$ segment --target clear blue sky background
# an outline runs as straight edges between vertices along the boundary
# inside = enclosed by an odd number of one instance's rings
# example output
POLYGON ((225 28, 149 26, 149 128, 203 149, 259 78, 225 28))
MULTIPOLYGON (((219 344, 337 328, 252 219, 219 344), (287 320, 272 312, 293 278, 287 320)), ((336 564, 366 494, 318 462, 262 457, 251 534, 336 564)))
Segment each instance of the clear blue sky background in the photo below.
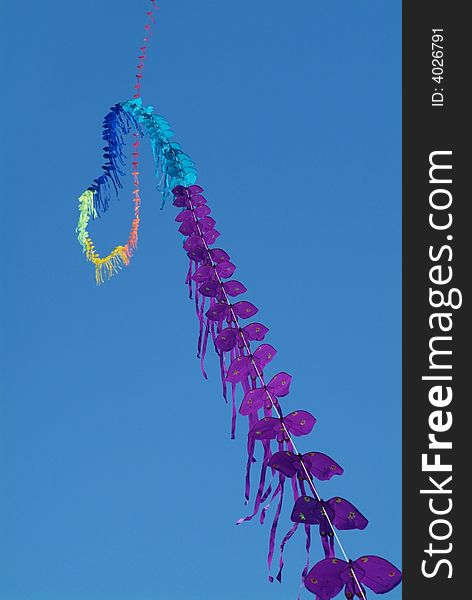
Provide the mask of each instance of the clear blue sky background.
MULTIPOLYGON (((4 92, 2 96, 2 342, 0 598, 7 600, 276 600, 295 598, 305 556, 302 532, 289 543, 284 584, 266 582, 267 524, 233 524, 244 513, 245 422, 236 441, 229 440, 230 411, 221 398, 215 356, 208 354, 210 381, 203 381, 195 355, 197 322, 183 282, 187 266, 171 204, 160 212, 148 145, 142 144, 142 225, 139 250, 128 269, 99 289, 76 241, 77 198, 99 172, 102 152, 101 121, 112 104, 130 98, 147 2, 82 0, 75 3, 51 0, 39 2, 1 2, 4 92)), ((350 555, 380 554, 400 566, 401 486, 400 370, 401 294, 400 263, 400 115, 401 3, 366 0, 360 2, 163 0, 144 80, 143 98, 171 121, 179 141, 194 159, 222 236, 220 245, 229 251, 248 290, 247 298, 260 307, 259 320, 271 328, 267 340, 280 351, 270 373, 285 369, 294 376, 293 390, 283 406, 310 410, 319 418, 312 435, 299 441, 302 451, 323 450, 345 467, 345 476, 319 485, 323 497, 342 495, 357 505, 371 521, 365 532, 344 532, 341 537, 350 555)), ((122 198, 92 232, 102 252, 126 239, 132 208, 128 186, 122 198)), ((289 500, 281 520, 280 534, 288 529, 289 500)), ((320 559, 320 546, 315 542, 311 560, 320 559)), ((387 597, 400 600, 399 587, 387 597)))

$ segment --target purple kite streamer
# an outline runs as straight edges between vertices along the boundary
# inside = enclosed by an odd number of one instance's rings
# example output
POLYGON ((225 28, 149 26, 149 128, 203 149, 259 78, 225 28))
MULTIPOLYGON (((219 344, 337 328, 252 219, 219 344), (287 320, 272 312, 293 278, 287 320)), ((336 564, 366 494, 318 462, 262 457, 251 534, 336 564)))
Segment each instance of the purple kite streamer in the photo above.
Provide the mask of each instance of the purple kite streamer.
POLYGON ((299 453, 295 448, 293 437, 309 435, 317 420, 309 411, 297 410, 284 414, 280 401, 290 394, 292 376, 284 371, 277 372, 266 384, 264 370, 276 356, 278 350, 264 341, 269 329, 259 322, 243 323, 256 315, 259 309, 251 302, 238 298, 248 290, 242 281, 232 278, 237 268, 228 253, 220 248, 211 248, 221 234, 215 228, 216 222, 199 185, 178 186, 172 190, 175 206, 181 209, 176 218, 180 233, 186 238, 183 245, 190 262, 186 280, 190 297, 194 297, 199 326, 197 351, 205 378, 204 360, 210 335, 219 359, 223 396, 227 400, 227 386, 231 385, 231 438, 236 434, 236 393, 240 388, 243 396, 238 412, 248 419, 247 459, 245 483, 245 500, 249 501, 251 493, 251 468, 255 461, 256 441, 261 441, 263 452, 259 480, 252 513, 238 520, 238 524, 249 521, 259 513, 261 524, 272 502, 278 500, 270 530, 268 556, 269 580, 273 581, 270 571, 275 549, 275 540, 283 503, 286 478, 291 479, 294 505, 291 515, 293 525, 281 540, 279 570, 276 579, 281 582, 285 546, 295 533, 300 523, 304 525, 306 540, 307 560, 301 576, 306 588, 317 595, 318 600, 328 600, 338 594, 344 585, 348 599, 356 595, 365 600, 366 593, 362 583, 377 593, 388 591, 401 580, 401 573, 387 561, 378 557, 363 557, 356 562, 335 559, 334 540, 339 540, 335 530, 364 529, 369 522, 352 503, 337 496, 325 501, 319 497, 312 478, 325 481, 343 473, 342 467, 328 455, 320 452, 299 453), (311 526, 318 526, 325 559, 308 571, 311 542, 311 526), (278 474, 278 482, 272 493, 272 483, 265 487, 268 470, 278 474), (383 581, 374 585, 371 578, 373 573, 383 581), (306 494, 305 483, 309 486, 315 497, 306 494), (390 566, 385 577, 382 569, 386 563, 390 566), (252 342, 264 342, 253 349, 252 342), (271 443, 277 443, 277 450, 273 452, 271 443))

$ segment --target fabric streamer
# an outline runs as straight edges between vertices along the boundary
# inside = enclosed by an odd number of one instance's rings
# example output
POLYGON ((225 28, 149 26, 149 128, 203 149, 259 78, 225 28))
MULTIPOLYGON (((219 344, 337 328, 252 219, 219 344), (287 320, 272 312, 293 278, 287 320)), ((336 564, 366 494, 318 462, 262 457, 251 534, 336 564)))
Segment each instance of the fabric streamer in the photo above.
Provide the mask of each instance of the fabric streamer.
POLYGON ((269 580, 274 581, 270 574, 287 480, 291 483, 294 506, 291 515, 292 525, 280 542, 277 581, 282 582, 284 548, 302 524, 305 532, 306 560, 301 576, 303 585, 320 600, 331 600, 344 589, 346 598, 366 598, 366 586, 375 593, 386 593, 401 582, 401 572, 385 559, 369 554, 353 561, 348 558, 337 531, 364 530, 368 523, 366 517, 349 501, 339 497, 322 500, 314 481, 324 481, 343 474, 343 468, 328 455, 317 451, 299 453, 293 438, 308 436, 317 422, 309 411, 298 409, 287 413, 281 408, 290 392, 292 376, 282 370, 270 377, 266 376, 268 366, 276 357, 278 351, 264 340, 270 329, 253 319, 259 309, 248 300, 239 298, 248 291, 243 282, 233 278, 236 267, 228 253, 215 245, 220 236, 202 187, 197 182, 197 172, 193 161, 172 138, 174 134, 167 120, 155 113, 153 107, 144 105, 141 98, 143 71, 157 8, 156 0, 150 0, 151 8, 146 13, 145 35, 140 50, 133 96, 130 100, 114 105, 104 119, 103 138, 105 142, 103 171, 79 197, 79 220, 76 231, 86 259, 94 264, 97 284, 101 284, 129 264, 138 242, 140 198, 138 165, 140 138, 147 137, 150 142, 162 204, 170 197, 178 211, 176 219, 189 264, 185 282, 195 306, 198 322, 197 356, 200 360, 202 373, 206 377, 204 363, 210 339, 219 360, 223 397, 228 403, 227 388, 231 389, 231 437, 235 437, 238 414, 247 420, 247 460, 244 495, 247 503, 251 500, 251 473, 259 443, 262 451, 258 487, 255 494, 251 513, 237 521, 238 525, 251 520, 257 515, 263 524, 273 502, 276 506, 270 529, 268 555, 269 580), (133 218, 127 243, 117 246, 105 257, 101 258, 87 229, 89 222, 107 213, 113 196, 118 196, 124 174, 125 156, 123 150, 127 134, 132 134, 133 218), (309 569, 312 527, 317 527, 324 557, 309 569), (336 557, 335 541, 344 559, 336 557))

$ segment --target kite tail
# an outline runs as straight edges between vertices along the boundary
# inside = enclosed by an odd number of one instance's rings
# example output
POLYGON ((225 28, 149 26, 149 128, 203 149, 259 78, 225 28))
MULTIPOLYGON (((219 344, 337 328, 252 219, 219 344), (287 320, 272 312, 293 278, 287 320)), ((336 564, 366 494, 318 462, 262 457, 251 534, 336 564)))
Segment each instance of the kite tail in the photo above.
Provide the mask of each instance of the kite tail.
POLYGON ((272 495, 272 496, 265 506, 262 509, 260 515, 260 525, 264 524, 266 515, 270 507, 272 502, 277 496, 280 492, 280 482, 279 482, 272 495))
POLYGON ((286 543, 289 541, 296 531, 298 527, 299 523, 294 523, 293 525, 283 538, 280 545, 280 549, 279 570, 276 578, 280 583, 282 579, 282 574, 284 563, 283 559, 283 555, 286 543))
POLYGON ((224 353, 218 350, 215 345, 215 349, 218 354, 219 358, 220 373, 221 377, 222 385, 222 393, 223 397, 227 403, 227 391, 226 376, 226 372, 224 358, 224 353))
POLYGON ((270 493, 271 489, 271 485, 269 485, 267 490, 264 492, 265 483, 268 463, 272 455, 270 443, 266 442, 264 444, 264 454, 261 468, 259 484, 254 504, 253 512, 247 516, 238 520, 236 524, 252 520, 258 513, 262 502, 264 502, 270 493))
POLYGON ((102 167, 103 174, 96 178, 88 188, 94 195, 94 203, 97 211, 105 212, 108 209, 111 197, 111 190, 113 189, 116 195, 122 186, 121 179, 125 174, 121 167, 125 164, 125 156, 123 150, 125 144, 124 139, 125 134, 127 134, 133 129, 142 135, 141 131, 133 115, 126 112, 119 103, 111 107, 110 111, 105 117, 103 123, 103 139, 106 144, 103 149, 103 156, 106 160, 102 167))
MULTIPOLYGON (((251 466, 256 460, 254 456, 255 445, 255 441, 248 436, 247 445, 247 460, 246 464, 245 485, 245 505, 249 502, 250 497, 251 481, 250 477, 251 473, 251 466)), ((251 428, 251 423, 249 423, 249 428, 251 428)))
MULTIPOLYGON (((301 575, 301 580, 297 597, 297 600, 300 600, 301 594, 309 568, 310 549, 311 541, 311 534, 309 525, 305 525, 306 541, 306 560, 304 568, 301 575)), ((316 599, 323 600, 317 596, 316 595, 316 599)))
POLYGON ((305 578, 308 571, 309 565, 310 554, 311 540, 311 534, 310 525, 305 525, 306 542, 305 547, 306 545, 306 560, 304 568, 302 572, 302 580, 303 582, 305 578))
POLYGON ((87 226, 90 218, 97 214, 94 204, 94 195, 90 190, 86 190, 79 198, 79 205, 80 215, 79 224, 77 228, 78 239, 81 244, 87 259, 95 265, 95 275, 97 284, 100 284, 114 275, 125 265, 129 264, 129 254, 126 246, 117 246, 106 258, 101 258, 95 249, 94 244, 87 231, 87 226))
POLYGON ((203 342, 201 350, 200 364, 202 375, 203 375, 205 379, 209 379, 205 370, 205 359, 210 329, 210 324, 207 320, 205 330, 203 338, 203 342))
POLYGON ((263 493, 261 497, 261 503, 265 502, 269 496, 272 490, 272 483, 275 476, 275 472, 272 468, 272 474, 271 479, 266 489, 263 493))
POLYGON ((270 532, 269 541, 269 548, 267 560, 268 561, 269 581, 273 583, 273 578, 270 574, 270 572, 275 546, 275 541, 279 519, 280 517, 283 502, 284 490, 284 484, 285 476, 282 474, 280 474, 279 479, 278 492, 279 496, 279 500, 272 524, 270 532))
POLYGON ((133 117, 126 114, 118 104, 109 113, 105 129, 104 137, 109 144, 104 155, 108 160, 104 167, 107 176, 100 176, 79 198, 79 221, 77 229, 78 239, 88 260, 94 264, 96 283, 100 285, 115 274, 124 266, 128 265, 138 243, 138 234, 140 219, 139 213, 141 204, 140 198, 138 160, 140 131, 133 117), (108 180, 112 181, 116 189, 121 186, 120 177, 123 173, 119 168, 119 163, 123 161, 123 155, 121 151, 123 144, 123 139, 120 132, 128 133, 133 125, 135 126, 132 159, 134 217, 132 221, 129 236, 126 244, 117 246, 106 256, 102 258, 96 250, 93 242, 87 230, 90 219, 96 219, 99 210, 105 211, 108 207, 109 197, 109 187, 108 180))
POLYGON ((231 386, 231 405, 232 409, 231 414, 231 433, 230 435, 231 439, 235 439, 236 425, 236 419, 237 415, 236 406, 236 384, 232 383, 231 386))
POLYGON ((186 276, 185 283, 188 287, 189 293, 189 299, 192 299, 193 297, 192 275, 192 268, 193 264, 191 260, 189 260, 189 268, 186 276))
MULTIPOLYGON (((280 583, 282 578, 282 573, 284 564, 283 557, 285 546, 297 530, 299 523, 296 522, 287 533, 284 537, 281 543, 280 548, 279 571, 276 578, 280 583)), ((292 477, 291 480, 292 489, 293 491, 294 501, 296 501, 299 496, 297 481, 296 477, 292 477)), ((293 447, 289 442, 286 447, 292 451, 293 451, 293 447)), ((305 526, 305 531, 308 527, 308 535, 309 533, 309 526, 305 526)))
POLYGON ((106 279, 110 279, 114 275, 119 272, 124 265, 127 266, 129 263, 129 255, 126 246, 117 246, 106 258, 99 258, 95 253, 92 261, 95 265, 95 271, 96 281, 98 285, 102 284, 106 279))
POLYGON ((200 358, 201 354, 202 341, 203 337, 203 333, 205 324, 204 315, 204 310, 206 298, 202 296, 201 299, 197 292, 195 296, 196 302, 196 312, 199 323, 198 337, 197 344, 197 358, 200 358), (199 305, 199 299, 200 303, 199 305))

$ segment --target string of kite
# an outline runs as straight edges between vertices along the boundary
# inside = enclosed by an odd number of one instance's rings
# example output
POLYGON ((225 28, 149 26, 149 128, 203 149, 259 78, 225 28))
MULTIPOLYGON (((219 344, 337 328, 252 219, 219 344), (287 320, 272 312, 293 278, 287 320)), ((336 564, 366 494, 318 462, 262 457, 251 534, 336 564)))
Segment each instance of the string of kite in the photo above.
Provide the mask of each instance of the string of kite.
POLYGON ((344 589, 346 599, 367 597, 366 587, 378 594, 387 593, 401 582, 401 572, 386 559, 368 553, 354 560, 350 559, 341 542, 338 531, 366 529, 369 520, 348 500, 338 497, 323 500, 314 479, 322 482, 343 474, 343 469, 335 460, 318 450, 300 453, 293 438, 310 435, 317 420, 309 411, 299 409, 286 413, 283 407, 290 392, 292 376, 282 370, 268 378, 266 369, 276 356, 278 350, 264 341, 269 329, 253 319, 259 310, 252 302, 238 298, 247 292, 245 285, 233 277, 236 268, 228 252, 214 245, 220 236, 202 187, 197 183, 197 171, 192 160, 173 139, 173 132, 167 120, 154 112, 154 108, 143 104, 141 94, 144 66, 158 8, 156 0, 151 0, 146 16, 143 44, 140 49, 132 99, 113 105, 103 121, 104 160, 101 173, 79 197, 79 219, 76 232, 86 258, 94 265, 96 284, 102 284, 129 263, 137 247, 140 221, 139 156, 140 139, 147 137, 150 141, 155 167, 155 174, 163 205, 170 198, 178 211, 176 218, 179 233, 184 237, 183 248, 189 260, 186 282, 190 297, 194 302, 198 323, 197 355, 205 378, 205 357, 210 340, 219 361, 223 397, 231 406, 231 437, 235 438, 238 413, 248 421, 245 497, 246 505, 252 500, 252 511, 236 523, 240 524, 257 517, 263 524, 273 502, 276 506, 270 529, 267 561, 270 581, 279 523, 286 485, 290 485, 293 501, 290 527, 279 542, 279 561, 275 580, 282 581, 285 547, 301 525, 305 535, 306 559, 301 575, 302 583, 319 600, 331 600, 344 589), (127 241, 115 247, 103 257, 99 254, 88 230, 89 223, 106 212, 123 187, 126 159, 124 149, 126 135, 132 135, 133 216, 127 241), (256 492, 251 491, 251 475, 258 443, 263 455, 256 492), (322 558, 311 567, 312 530, 317 528, 321 543, 322 558), (336 556, 335 540, 343 557, 336 556))

